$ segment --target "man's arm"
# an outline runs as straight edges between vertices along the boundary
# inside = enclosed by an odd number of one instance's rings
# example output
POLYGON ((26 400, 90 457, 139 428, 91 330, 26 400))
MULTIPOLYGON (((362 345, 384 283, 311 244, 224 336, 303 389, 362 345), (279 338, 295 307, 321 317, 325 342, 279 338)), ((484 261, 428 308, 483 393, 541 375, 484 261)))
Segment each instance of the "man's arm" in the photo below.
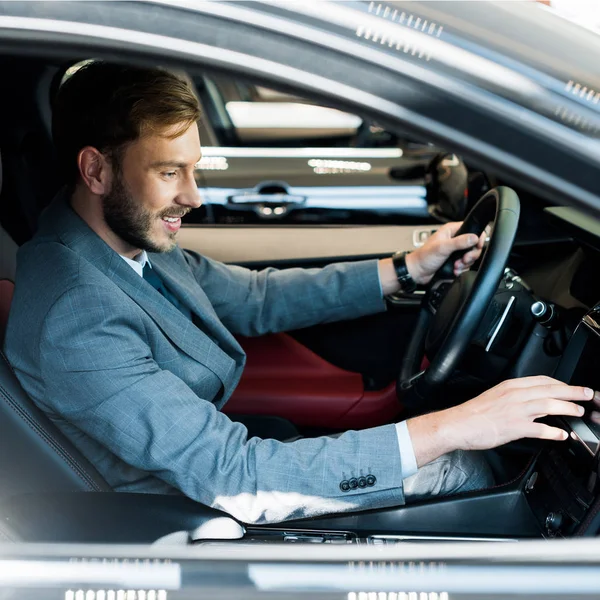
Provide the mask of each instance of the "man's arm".
MULTIPOLYGON (((48 410, 59 415, 97 441, 122 460, 163 480, 193 499, 226 512, 247 523, 272 523, 290 519, 403 504, 402 467, 394 425, 347 432, 337 438, 305 439, 290 443, 248 437, 244 425, 232 422, 201 394, 204 374, 209 378, 210 372, 200 363, 194 364, 194 390, 170 371, 162 369, 153 357, 156 332, 150 319, 132 303, 127 303, 111 289, 87 284, 70 289, 55 302, 45 319, 40 345, 41 375, 45 391, 40 403, 48 410), (365 485, 348 488, 341 483, 365 477, 365 485)), ((184 360, 175 349, 161 347, 160 351, 166 361, 184 360)))
POLYGON ((269 268, 259 271, 224 264, 185 250, 184 255, 196 279, 210 300, 219 318, 230 331, 247 336, 254 336, 300 328, 322 323, 349 319, 384 311, 386 306, 380 289, 378 261, 374 260, 332 264, 320 269, 309 269, 295 268, 280 270, 269 268))
MULTIPOLYGON (((209 298, 222 322, 234 333, 251 336, 300 328, 322 323, 356 318, 385 310, 383 297, 399 290, 399 285, 391 259, 372 260, 332 264, 320 269, 307 269, 295 268, 280 270, 269 268, 259 271, 224 264, 189 251, 182 252, 194 276, 209 298)), ((466 254, 454 264, 457 274, 470 267, 480 255, 485 238, 484 234, 479 238, 468 234, 453 238, 461 223, 450 223, 441 227, 424 246, 409 254, 406 259, 409 272, 417 283, 426 284, 436 271, 455 250, 464 250, 466 254)))

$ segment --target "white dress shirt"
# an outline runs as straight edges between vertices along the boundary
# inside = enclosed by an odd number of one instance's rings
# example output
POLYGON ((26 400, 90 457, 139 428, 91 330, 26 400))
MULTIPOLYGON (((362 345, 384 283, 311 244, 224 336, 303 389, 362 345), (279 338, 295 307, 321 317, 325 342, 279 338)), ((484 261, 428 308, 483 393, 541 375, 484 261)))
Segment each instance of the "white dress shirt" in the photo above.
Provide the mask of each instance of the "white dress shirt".
MULTIPOLYGON (((397 437, 402 464, 403 480, 417 472, 417 464, 413 446, 407 426, 406 420, 396 424, 396 429, 397 437)), ((143 278, 143 269, 146 264, 150 264, 146 251, 144 250, 133 259, 120 255, 127 264, 139 275, 143 278)), ((380 290, 383 297, 383 289, 380 282, 380 290)))

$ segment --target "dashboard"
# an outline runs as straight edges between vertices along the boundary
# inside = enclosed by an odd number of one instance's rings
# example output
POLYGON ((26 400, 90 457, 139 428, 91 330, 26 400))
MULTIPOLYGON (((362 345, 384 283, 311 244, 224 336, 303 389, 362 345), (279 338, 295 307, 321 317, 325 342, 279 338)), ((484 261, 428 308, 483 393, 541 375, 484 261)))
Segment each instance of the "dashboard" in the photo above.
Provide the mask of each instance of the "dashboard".
MULTIPOLYGON (((546 373, 563 382, 600 390, 600 279, 597 275, 600 264, 600 222, 579 210, 568 207, 550 207, 543 211, 558 231, 571 237, 576 247, 573 257, 558 265, 551 262, 544 274, 557 283, 552 292, 565 327, 562 346, 554 361, 538 348, 531 361, 539 370, 546 359, 546 373)), ((529 470, 522 479, 522 493, 543 535, 547 537, 566 537, 589 534, 598 530, 597 516, 600 511, 599 465, 600 457, 600 425, 591 420, 592 402, 582 402, 586 411, 582 418, 551 417, 546 420, 551 424, 562 428, 570 434, 567 442, 548 442, 536 455, 529 470)), ((537 338, 535 328, 529 340, 537 338)), ((556 331, 546 333, 559 338, 556 331)), ((515 375, 535 374, 524 372, 515 375)))

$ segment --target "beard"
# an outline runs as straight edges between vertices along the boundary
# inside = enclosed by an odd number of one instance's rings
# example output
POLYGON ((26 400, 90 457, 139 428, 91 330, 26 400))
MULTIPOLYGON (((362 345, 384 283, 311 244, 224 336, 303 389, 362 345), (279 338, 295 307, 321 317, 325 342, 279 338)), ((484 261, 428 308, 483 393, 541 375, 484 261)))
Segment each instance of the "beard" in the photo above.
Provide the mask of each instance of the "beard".
POLYGON ((168 241, 162 242, 152 239, 152 233, 156 222, 166 216, 182 216, 182 209, 165 209, 157 214, 144 208, 141 201, 135 199, 128 189, 119 171, 115 171, 113 175, 113 184, 109 193, 102 197, 103 213, 105 221, 111 230, 124 241, 134 248, 156 253, 172 251, 176 245, 176 232, 166 232, 168 241))

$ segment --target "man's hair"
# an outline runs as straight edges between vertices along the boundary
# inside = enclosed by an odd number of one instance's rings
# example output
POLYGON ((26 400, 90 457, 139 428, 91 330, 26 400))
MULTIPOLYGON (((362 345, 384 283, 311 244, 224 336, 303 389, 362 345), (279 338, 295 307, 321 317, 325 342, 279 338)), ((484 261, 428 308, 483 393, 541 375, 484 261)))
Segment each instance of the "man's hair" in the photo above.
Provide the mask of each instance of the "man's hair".
POLYGON ((92 146, 108 156, 115 169, 119 169, 123 153, 127 145, 145 135, 154 133, 163 134, 169 128, 176 127, 168 137, 174 138, 183 133, 200 118, 200 106, 191 85, 185 80, 162 68, 144 68, 114 64, 98 61, 91 61, 80 68, 67 78, 60 87, 53 104, 52 133, 60 167, 69 185, 73 186, 79 178, 77 155, 84 146, 92 146))

